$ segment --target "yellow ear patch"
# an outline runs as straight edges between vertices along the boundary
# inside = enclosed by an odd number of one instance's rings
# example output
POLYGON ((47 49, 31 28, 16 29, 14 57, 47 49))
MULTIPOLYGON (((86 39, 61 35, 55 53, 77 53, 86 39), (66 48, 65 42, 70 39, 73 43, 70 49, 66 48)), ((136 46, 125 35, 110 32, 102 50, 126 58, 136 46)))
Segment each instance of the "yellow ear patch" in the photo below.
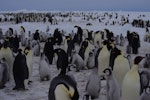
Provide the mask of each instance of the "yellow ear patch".
POLYGON ((69 86, 69 91, 68 92, 71 97, 73 97, 75 92, 74 88, 70 87, 69 86))
POLYGON ((27 50, 26 48, 25 53, 28 54, 29 52, 28 48, 27 50))
POLYGON ((73 97, 74 93, 75 92, 73 88, 69 86, 69 90, 64 86, 66 85, 60 84, 56 87, 58 87, 68 94, 70 97, 73 97))

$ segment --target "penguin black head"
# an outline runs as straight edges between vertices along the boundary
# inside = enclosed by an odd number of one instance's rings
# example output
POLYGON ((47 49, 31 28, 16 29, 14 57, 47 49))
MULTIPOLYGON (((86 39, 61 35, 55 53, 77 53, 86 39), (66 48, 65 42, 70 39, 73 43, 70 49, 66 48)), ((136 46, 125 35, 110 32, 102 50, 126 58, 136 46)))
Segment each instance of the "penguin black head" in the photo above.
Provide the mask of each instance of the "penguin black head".
POLYGON ((68 66, 68 55, 63 49, 57 48, 59 49, 55 49, 54 52, 57 57, 57 67, 58 71, 60 68, 61 70, 60 74, 66 74, 66 69, 68 66))
POLYGON ((18 49, 18 53, 21 54, 22 53, 22 49, 18 49))
POLYGON ((107 76, 110 76, 112 74, 112 70, 111 67, 107 67, 109 68, 104 69, 103 73, 107 76))
POLYGON ((27 46, 24 50, 25 55, 27 55, 29 52, 30 48, 28 47, 27 46))
POLYGON ((137 66, 144 57, 140 56, 136 56, 138 57, 135 57, 134 62, 134 64, 137 64, 137 66))
POLYGON ((150 54, 146 54, 145 57, 148 59, 150 59, 150 54))

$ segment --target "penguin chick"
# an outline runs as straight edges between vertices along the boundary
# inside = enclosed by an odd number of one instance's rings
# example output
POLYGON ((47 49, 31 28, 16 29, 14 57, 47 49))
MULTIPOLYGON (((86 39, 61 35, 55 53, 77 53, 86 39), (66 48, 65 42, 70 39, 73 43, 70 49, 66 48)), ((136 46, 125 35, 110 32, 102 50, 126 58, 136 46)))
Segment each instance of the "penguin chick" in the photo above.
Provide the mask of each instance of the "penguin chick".
POLYGON ((106 78, 107 88, 107 100, 120 100, 120 88, 118 83, 111 68, 109 67, 105 69, 104 68, 103 74, 104 72, 104 77, 106 78))
POLYGON ((43 81, 48 80, 46 81, 50 80, 50 75, 51 77, 50 72, 50 70, 48 62, 46 61, 46 57, 44 53, 41 53, 41 56, 39 64, 39 72, 41 81, 43 81))
POLYGON ((89 76, 86 86, 87 95, 91 96, 91 99, 95 99, 99 97, 99 94, 101 86, 101 80, 99 75, 98 74, 98 68, 94 68, 89 76))

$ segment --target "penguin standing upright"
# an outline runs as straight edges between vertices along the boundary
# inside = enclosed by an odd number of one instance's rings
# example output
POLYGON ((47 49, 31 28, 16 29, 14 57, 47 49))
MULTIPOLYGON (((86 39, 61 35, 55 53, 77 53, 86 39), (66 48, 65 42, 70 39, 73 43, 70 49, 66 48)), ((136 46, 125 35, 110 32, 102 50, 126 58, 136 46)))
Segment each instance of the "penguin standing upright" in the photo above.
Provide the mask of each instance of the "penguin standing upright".
POLYGON ((64 75, 66 73, 66 69, 68 66, 68 55, 63 49, 59 48, 57 49, 55 49, 54 52, 54 56, 56 63, 57 69, 61 71, 61 72, 59 73, 64 75))
POLYGON ((109 65, 113 70, 115 76, 119 84, 120 88, 122 87, 122 83, 123 79, 126 74, 130 69, 130 67, 128 59, 125 57, 124 56, 122 53, 122 51, 117 48, 116 46, 115 48, 114 48, 111 50, 110 61, 109 65))
POLYGON ((91 99, 95 99, 99 97, 99 95, 101 87, 101 83, 100 78, 98 74, 98 70, 95 66, 95 68, 93 68, 91 74, 90 74, 88 79, 87 82, 86 87, 86 91, 88 96, 91 96, 91 99))
POLYGON ((54 52, 54 45, 53 47, 54 43, 53 37, 49 37, 51 38, 48 38, 44 46, 43 52, 48 59, 49 60, 49 64, 52 64, 53 60, 54 52))
POLYGON ((10 48, 9 46, 8 48, 8 43, 9 42, 5 41, 4 42, 1 49, 0 50, 0 59, 5 58, 6 62, 7 61, 9 68, 9 74, 10 72, 9 76, 12 80, 13 77, 13 70, 12 72, 13 68, 13 64, 14 60, 13 53, 10 48))
POLYGON ((107 100, 120 100, 120 95, 121 97, 120 92, 120 87, 118 83, 112 70, 111 67, 107 67, 109 68, 104 69, 104 71, 103 71, 105 75, 106 81, 107 86, 106 84, 107 88, 107 91, 106 89, 107 93, 107 100))
POLYGON ((110 51, 112 48, 112 43, 110 41, 106 40, 103 42, 103 45, 98 55, 98 59, 97 57, 98 64, 97 62, 98 66, 98 73, 101 77, 103 74, 103 70, 107 68, 109 65, 110 51))
POLYGON ((33 51, 28 47, 27 46, 24 50, 25 56, 26 54, 26 59, 29 72, 29 81, 31 81, 32 72, 33 68, 33 51))
POLYGON ((140 93, 141 89, 140 76, 138 72, 138 66, 139 62, 144 58, 140 56, 136 56, 134 60, 134 64, 132 66, 131 70, 128 71, 125 76, 123 80, 122 87, 122 100, 140 100, 140 93))
POLYGON ((58 71, 60 68, 61 72, 57 75, 59 76, 54 77, 51 82, 50 85, 48 96, 48 100, 78 100, 79 98, 79 94, 77 88, 77 84, 73 77, 71 76, 66 74, 66 69, 68 66, 68 59, 67 55, 68 56, 66 52, 62 49, 57 49, 53 50, 55 51, 55 56, 57 56, 56 59, 57 57, 56 61, 57 59, 57 67, 58 71))
POLYGON ((82 68, 83 70, 85 66, 84 61, 78 53, 74 50, 72 50, 71 59, 71 65, 74 65, 75 63, 76 67, 76 71, 80 71, 82 68))
POLYGON ((146 87, 143 93, 141 94, 140 99, 141 100, 149 100, 150 98, 150 87, 148 87, 150 86, 146 87))
POLYGON ((39 65, 39 72, 41 81, 50 80, 51 75, 50 74, 50 70, 49 65, 47 60, 46 62, 46 57, 44 53, 41 53, 41 55, 39 65))
POLYGON ((6 58, 2 58, 0 62, 0 89, 4 88, 6 83, 9 79, 9 67, 5 59, 6 58))
POLYGON ((17 56, 15 58, 13 66, 13 72, 15 83, 16 86, 12 89, 14 90, 18 90, 23 89, 23 90, 27 89, 28 80, 29 76, 28 66, 27 65, 26 56, 23 54, 21 49, 19 49, 18 52, 17 56))
POLYGON ((91 45, 88 39, 84 39, 86 40, 82 42, 81 47, 79 51, 79 55, 81 56, 84 61, 85 66, 87 66, 88 58, 89 58, 89 54, 91 49, 91 45))

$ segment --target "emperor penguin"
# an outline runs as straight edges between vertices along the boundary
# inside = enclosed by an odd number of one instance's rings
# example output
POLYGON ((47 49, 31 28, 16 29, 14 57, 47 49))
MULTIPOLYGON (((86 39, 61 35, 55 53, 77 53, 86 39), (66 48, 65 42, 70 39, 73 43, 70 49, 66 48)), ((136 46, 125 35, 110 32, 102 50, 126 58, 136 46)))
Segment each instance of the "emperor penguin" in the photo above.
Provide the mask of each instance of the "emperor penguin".
POLYGON ((27 46, 24 50, 24 54, 26 55, 26 59, 29 72, 29 83, 31 80, 32 73, 33 67, 33 51, 28 47, 27 46))
POLYGON ((102 44, 101 45, 102 41, 102 31, 97 31, 96 33, 95 31, 94 41, 94 45, 99 48, 101 48, 102 44))
POLYGON ((89 58, 89 54, 91 50, 91 44, 88 39, 84 39, 86 40, 82 42, 81 47, 79 51, 79 55, 81 56, 84 61, 85 66, 87 66, 88 58, 89 58))
POLYGON ((29 71, 27 66, 26 57, 23 53, 21 49, 19 49, 18 52, 17 56, 15 58, 13 66, 13 72, 15 84, 15 88, 14 86, 13 90, 24 90, 28 89, 28 85, 29 71))
POLYGON ((48 61, 46 61, 46 57, 44 53, 41 53, 41 55, 39 65, 39 72, 41 81, 43 81, 48 80, 46 81, 50 80, 51 76, 51 73, 48 61))
POLYGON ((68 75, 59 75, 55 77, 54 77, 51 82, 50 85, 48 96, 48 100, 77 100, 79 99, 79 95, 77 87, 77 83, 76 82, 73 78, 68 75))
POLYGON ((75 65, 76 66, 76 70, 77 72, 81 70, 82 68, 83 70, 85 66, 84 61, 78 53, 74 50, 72 50, 71 59, 71 65, 75 65))
POLYGON ((111 67, 109 67, 105 69, 104 69, 103 73, 104 71, 104 76, 106 79, 106 85, 107 83, 106 87, 107 85, 107 91, 106 89, 107 93, 107 100, 121 100, 121 99, 120 95, 121 97, 120 92, 120 87, 116 79, 113 71, 111 67))
POLYGON ((97 67, 94 67, 91 72, 88 78, 85 90, 86 90, 87 94, 87 96, 91 96, 91 98, 92 100, 98 98, 99 98, 99 94, 101 89, 101 82, 99 74, 98 76, 98 71, 97 67))
POLYGON ((122 83, 122 100, 140 100, 140 93, 141 89, 140 76, 138 70, 138 65, 143 58, 142 56, 137 56, 134 58, 134 62, 132 66, 131 70, 128 71, 125 76, 122 83))
POLYGON ((111 42, 107 40, 105 40, 104 42, 103 40, 103 45, 99 53, 98 55, 97 53, 97 60, 98 70, 98 74, 101 76, 103 76, 103 70, 107 68, 109 65, 110 51, 113 47, 113 46, 112 42, 111 42))
POLYGON ((60 74, 65 74, 66 72, 67 67, 68 69, 68 54, 63 50, 64 49, 58 48, 54 50, 54 60, 55 58, 57 68, 60 72, 60 74))
POLYGON ((146 87, 140 97, 140 100, 149 100, 150 98, 150 87, 148 87, 150 86, 146 87))
POLYGON ((130 65, 128 60, 123 54, 123 52, 116 47, 112 49, 111 50, 110 61, 109 66, 111 66, 111 68, 112 68, 117 81, 118 81, 120 89, 122 87, 122 83, 123 79, 126 74, 130 69, 130 65))
POLYGON ((20 32, 21 44, 23 47, 25 44, 25 32, 26 32, 24 27, 22 25, 20 28, 20 32))
POLYGON ((9 46, 8 47, 8 42, 4 42, 0 50, 0 59, 5 58, 6 62, 7 61, 9 67, 9 71, 10 75, 9 73, 10 76, 9 76, 11 80, 13 77, 13 73, 12 69, 13 71, 13 66, 14 60, 13 53, 9 46))
POLYGON ((95 55, 94 51, 91 51, 89 54, 88 61, 87 62, 87 66, 89 69, 94 68, 95 64, 95 55))
POLYGON ((75 80, 72 76, 66 74, 66 70, 68 66, 68 61, 67 57, 68 59, 67 55, 63 49, 55 49, 55 53, 57 53, 54 55, 58 57, 56 57, 57 59, 57 67, 58 71, 60 68, 60 74, 59 72, 58 76, 54 77, 51 81, 48 95, 48 100, 77 100, 79 99, 79 95, 77 87, 77 84, 75 80))
POLYGON ((0 89, 4 88, 6 83, 9 79, 9 67, 5 59, 6 58, 2 58, 0 62, 0 89))
POLYGON ((53 60, 54 52, 54 41, 53 37, 49 37, 51 38, 48 38, 44 46, 43 52, 48 59, 49 60, 49 64, 52 64, 53 60))
POLYGON ((39 56, 40 54, 40 47, 41 49, 40 42, 38 40, 37 43, 32 49, 35 56, 39 56))

